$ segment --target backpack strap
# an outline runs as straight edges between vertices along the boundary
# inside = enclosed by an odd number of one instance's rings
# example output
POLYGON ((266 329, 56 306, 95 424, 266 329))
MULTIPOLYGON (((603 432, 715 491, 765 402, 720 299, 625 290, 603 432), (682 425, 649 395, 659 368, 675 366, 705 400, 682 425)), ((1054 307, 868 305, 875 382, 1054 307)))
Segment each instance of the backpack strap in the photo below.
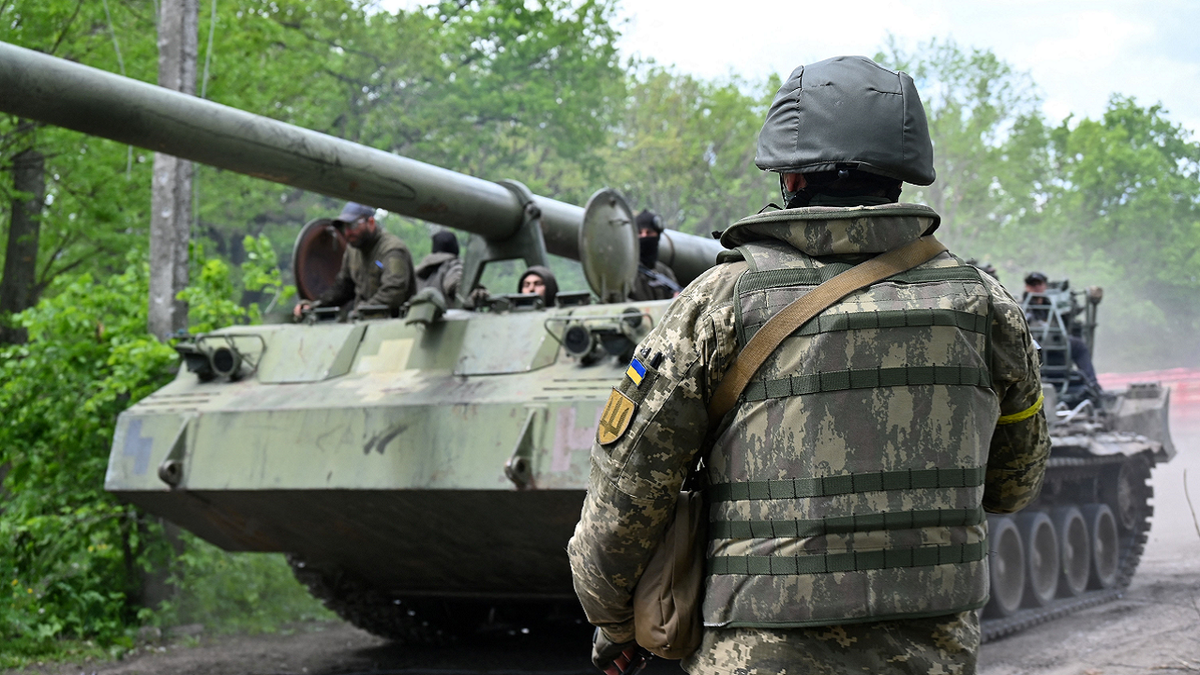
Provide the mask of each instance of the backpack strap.
POLYGON ((899 248, 881 254, 833 277, 790 304, 769 319, 754 335, 735 359, 729 370, 718 385, 708 405, 710 424, 714 426, 732 409, 749 381, 765 361, 786 338, 819 313, 853 292, 920 265, 948 249, 931 235, 922 237, 899 248))

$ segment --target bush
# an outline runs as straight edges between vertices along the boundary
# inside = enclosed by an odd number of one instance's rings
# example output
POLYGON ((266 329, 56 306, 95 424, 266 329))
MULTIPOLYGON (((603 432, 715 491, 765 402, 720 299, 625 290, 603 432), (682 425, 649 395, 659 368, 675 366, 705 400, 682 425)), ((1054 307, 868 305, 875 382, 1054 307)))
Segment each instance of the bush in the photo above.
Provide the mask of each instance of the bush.
MULTIPOLYGON (((27 345, 0 346, 0 475, 0 666, 16 665, 26 658, 72 652, 66 640, 78 640, 80 649, 104 648, 111 654, 133 645, 130 636, 142 622, 167 623, 220 615, 239 628, 269 628, 272 621, 315 616, 320 610, 310 598, 307 607, 297 598, 302 591, 279 556, 231 556, 186 535, 179 555, 164 539, 160 523, 103 491, 103 481, 117 415, 173 378, 179 360, 173 349, 147 334, 148 266, 132 254, 123 272, 98 281, 87 274, 59 281, 39 304, 13 318, 29 332, 27 345), (151 569, 161 575, 164 569, 181 592, 156 614, 141 603, 141 585, 151 569)), ((183 294, 192 303, 191 324, 201 329, 259 318, 258 307, 242 308, 230 300, 237 292, 226 263, 207 259, 197 249, 192 273, 196 283, 183 294)), ((243 269, 243 287, 281 289, 273 251, 264 241, 247 238, 247 248, 256 254, 243 269)))

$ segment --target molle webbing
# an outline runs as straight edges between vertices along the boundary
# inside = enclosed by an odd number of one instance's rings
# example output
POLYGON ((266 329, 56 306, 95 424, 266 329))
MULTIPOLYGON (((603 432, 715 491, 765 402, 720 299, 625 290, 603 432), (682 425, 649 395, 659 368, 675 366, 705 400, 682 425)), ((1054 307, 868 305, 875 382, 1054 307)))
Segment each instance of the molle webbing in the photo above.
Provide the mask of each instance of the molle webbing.
MULTIPOLYGON (((847 263, 831 263, 815 268, 791 268, 746 272, 737 282, 736 291, 739 296, 762 289, 792 286, 816 286, 853 267, 847 263)), ((885 282, 910 284, 948 281, 979 281, 978 272, 971 266, 956 266, 919 269, 913 269, 896 274, 886 278, 885 282)))
POLYGON ((974 313, 949 309, 911 308, 913 309, 886 310, 818 315, 793 333, 792 336, 807 336, 823 333, 857 330, 939 326, 947 326, 986 335, 989 327, 988 317, 974 313))
POLYGON ((709 502, 778 499, 798 499, 880 491, 949 488, 969 488, 982 486, 986 473, 986 466, 968 468, 945 468, 890 471, 807 478, 800 478, 715 484, 705 490, 709 502))
POLYGON ((723 556, 710 558, 708 564, 709 574, 762 575, 783 575, 818 574, 918 567, 976 562, 985 558, 987 554, 987 541, 970 544, 890 549, 870 551, 791 556, 723 556))
MULTIPOLYGON (((913 269, 946 251, 946 247, 932 237, 921 237, 898 248, 879 255, 842 272, 781 308, 763 324, 753 338, 744 345, 718 384, 708 403, 709 421, 719 421, 736 405, 742 391, 765 361, 789 335, 826 309, 851 293, 904 271, 913 269)), ((744 336, 744 328, 740 309, 735 309, 735 322, 739 340, 744 336)), ((735 292, 740 299, 744 294, 739 288, 745 277, 744 273, 735 284, 735 292)), ((753 247, 745 247, 744 251, 753 253, 753 247)), ((734 308, 741 308, 740 300, 734 308)))
POLYGON ((987 387, 991 385, 990 374, 986 368, 958 366, 916 366, 834 371, 794 376, 748 383, 744 389, 743 398, 748 402, 844 390, 902 386, 941 385, 961 385, 987 387))
POLYGON ((861 515, 820 519, 762 520, 737 521, 723 520, 714 521, 709 524, 709 536, 716 539, 785 538, 805 538, 852 533, 937 527, 971 526, 983 523, 985 519, 984 510, 980 507, 961 509, 936 509, 861 515))

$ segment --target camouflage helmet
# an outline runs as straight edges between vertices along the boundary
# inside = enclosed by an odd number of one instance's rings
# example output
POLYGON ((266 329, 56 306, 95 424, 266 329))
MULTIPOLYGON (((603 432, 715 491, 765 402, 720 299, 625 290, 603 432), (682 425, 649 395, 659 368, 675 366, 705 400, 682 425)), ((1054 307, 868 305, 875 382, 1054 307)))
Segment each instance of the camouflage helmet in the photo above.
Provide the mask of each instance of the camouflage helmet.
POLYGON ((847 169, 855 169, 918 185, 930 185, 935 179, 932 148, 925 112, 911 77, 905 73, 889 70, 862 56, 841 56, 796 68, 779 90, 769 110, 758 140, 756 164, 760 169, 783 173, 810 173, 847 169))

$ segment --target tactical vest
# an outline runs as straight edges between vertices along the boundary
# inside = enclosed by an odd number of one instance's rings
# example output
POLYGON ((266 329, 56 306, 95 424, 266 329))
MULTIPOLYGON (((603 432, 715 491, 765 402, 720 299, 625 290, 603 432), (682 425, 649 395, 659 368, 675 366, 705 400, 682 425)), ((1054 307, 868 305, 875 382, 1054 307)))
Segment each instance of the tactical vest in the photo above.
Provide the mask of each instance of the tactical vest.
MULTIPOLYGON (((725 627, 798 627, 933 616, 978 608, 987 600, 986 522, 981 506, 987 451, 1000 409, 989 377, 991 298, 976 269, 950 256, 941 257, 853 294, 822 313, 785 340, 751 380, 708 457, 709 573, 703 612, 705 625, 725 627)), ((736 283, 736 331, 741 346, 775 313, 825 280, 850 267, 850 263, 822 263, 781 242, 766 240, 739 247, 750 267, 736 283)))

